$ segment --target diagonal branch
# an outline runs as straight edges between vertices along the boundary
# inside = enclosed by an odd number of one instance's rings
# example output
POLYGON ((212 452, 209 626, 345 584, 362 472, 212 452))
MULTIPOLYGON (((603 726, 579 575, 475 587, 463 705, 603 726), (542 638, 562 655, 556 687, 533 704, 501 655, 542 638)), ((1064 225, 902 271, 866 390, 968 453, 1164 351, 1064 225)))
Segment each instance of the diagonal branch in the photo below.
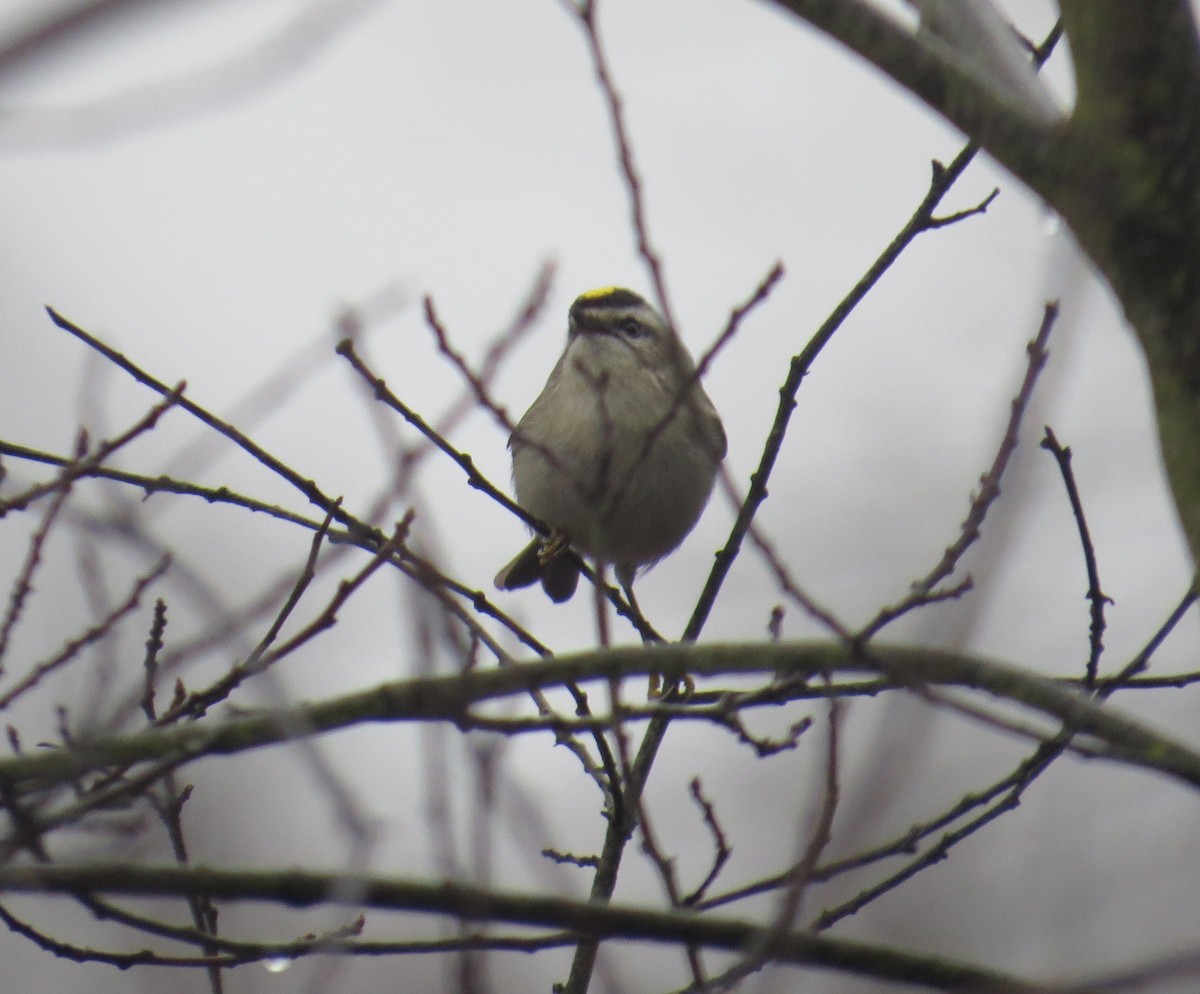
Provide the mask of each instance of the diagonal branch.
POLYGON ((1050 123, 1021 99, 998 91, 979 76, 976 68, 949 45, 927 32, 915 34, 864 0, 772 0, 777 4, 851 49, 893 79, 994 156, 1002 164, 1044 195, 1063 184, 1069 167, 1071 182, 1078 185, 1083 179, 1088 159, 1068 153, 1069 131, 1064 124, 1050 123))
POLYGON ((1018 102, 1033 115, 1049 122, 1062 116, 1029 60, 1029 49, 1006 18, 998 11, 992 0, 909 0, 910 4, 920 10, 921 19, 920 32, 930 32, 952 46, 959 55, 968 60, 975 76, 1002 95, 1007 95, 1018 102))
POLYGON ((256 460, 297 489, 312 503, 335 518, 358 536, 364 532, 363 525, 337 505, 333 498, 323 493, 314 480, 307 479, 274 456, 232 425, 219 418, 181 394, 179 388, 173 390, 130 360, 48 306, 47 312, 54 324, 78 339, 138 381, 166 398, 177 396, 174 402, 198 420, 224 436, 256 460))

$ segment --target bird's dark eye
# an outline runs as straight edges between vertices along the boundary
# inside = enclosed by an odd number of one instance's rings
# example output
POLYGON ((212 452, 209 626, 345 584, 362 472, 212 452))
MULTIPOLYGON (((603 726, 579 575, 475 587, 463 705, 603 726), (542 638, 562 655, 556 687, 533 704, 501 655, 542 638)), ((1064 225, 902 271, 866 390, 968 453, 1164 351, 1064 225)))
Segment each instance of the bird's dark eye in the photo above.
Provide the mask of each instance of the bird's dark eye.
POLYGON ((634 339, 643 337, 646 333, 646 328, 634 317, 629 316, 620 319, 616 324, 621 333, 627 337, 634 339))

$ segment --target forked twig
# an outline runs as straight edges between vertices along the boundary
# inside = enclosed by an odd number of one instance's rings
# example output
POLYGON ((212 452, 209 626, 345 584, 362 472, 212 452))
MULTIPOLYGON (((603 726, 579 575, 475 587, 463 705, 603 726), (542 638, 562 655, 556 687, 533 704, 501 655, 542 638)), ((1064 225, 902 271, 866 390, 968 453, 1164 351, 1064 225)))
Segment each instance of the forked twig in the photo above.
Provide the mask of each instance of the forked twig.
POLYGON ((981 477, 979 490, 972 500, 966 517, 961 525, 956 539, 944 552, 942 557, 929 573, 913 584, 908 594, 897 604, 885 607, 857 635, 865 643, 888 624, 917 607, 936 601, 959 596, 970 588, 970 577, 965 578, 957 585, 939 590, 938 586, 953 573, 964 555, 979 538, 984 520, 1000 493, 1000 483, 1017 447, 1022 420, 1031 399, 1035 385, 1048 357, 1048 340, 1058 314, 1058 302, 1049 302, 1045 305, 1041 323, 1035 339, 1027 345, 1028 360, 1022 384, 1012 402, 1009 419, 990 469, 981 477))
POLYGON ((112 439, 102 442, 90 454, 86 450, 85 440, 81 439, 80 452, 76 458, 65 463, 54 478, 44 483, 35 485, 10 497, 0 501, 0 518, 14 510, 23 510, 36 500, 70 485, 77 479, 87 476, 115 452, 143 434, 153 429, 164 413, 176 405, 185 406, 187 402, 183 396, 185 384, 181 382, 173 388, 162 387, 163 400, 152 407, 146 415, 124 432, 112 439))
MULTIPOLYGON (((272 455, 235 427, 184 396, 179 396, 175 403, 198 420, 227 438, 257 461, 290 484, 321 510, 328 514, 333 507, 335 519, 357 534, 364 530, 364 526, 355 518, 337 506, 335 500, 325 494, 313 480, 307 479, 276 457, 272 455)), ((56 312, 53 308, 47 307, 47 313, 58 327, 74 336, 144 385, 165 397, 169 397, 175 392, 119 352, 56 312)))
POLYGON ((138 579, 123 602, 116 607, 106 616, 78 636, 67 641, 56 654, 33 666, 24 677, 0 696, 0 710, 6 709, 16 700, 39 683, 48 675, 70 661, 84 648, 107 636, 120 619, 136 609, 145 590, 165 574, 170 566, 169 558, 164 557, 151 571, 138 579))

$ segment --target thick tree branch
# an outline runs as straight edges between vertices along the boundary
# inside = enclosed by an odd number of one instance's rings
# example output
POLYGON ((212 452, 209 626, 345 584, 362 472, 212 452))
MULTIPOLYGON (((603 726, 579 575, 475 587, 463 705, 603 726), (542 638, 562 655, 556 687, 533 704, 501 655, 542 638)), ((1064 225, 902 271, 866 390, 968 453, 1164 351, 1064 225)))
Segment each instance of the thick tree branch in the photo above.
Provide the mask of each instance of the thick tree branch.
MULTIPOLYGON (((500 921, 555 928, 568 928, 583 934, 673 944, 688 943, 733 951, 742 949, 762 934, 762 927, 750 921, 701 917, 689 912, 662 912, 627 906, 598 904, 544 895, 494 891, 447 883, 430 883, 394 878, 355 878, 325 873, 227 869, 111 863, 76 866, 0 866, 0 891, 71 894, 89 892, 150 896, 199 895, 210 899, 267 901, 297 907, 333 904, 443 914, 470 921, 500 921)), ((1051 988, 961 962, 867 943, 792 932, 774 938, 768 957, 775 961, 822 968, 943 991, 1003 991, 1007 994, 1031 994, 1051 988)))
POLYGON ((941 685, 963 688, 1022 705, 1063 723, 1070 732, 1096 737, 1106 748, 1106 757, 1164 773, 1192 786, 1200 786, 1200 753, 1073 691, 1022 669, 970 656, 916 647, 874 645, 867 651, 852 651, 837 643, 797 642, 760 644, 680 644, 625 647, 579 653, 514 667, 385 683, 361 692, 276 712, 264 712, 213 724, 200 724, 72 743, 72 747, 0 760, 0 784, 14 785, 24 781, 57 782, 109 766, 164 759, 179 764, 201 756, 231 754, 289 740, 299 733, 314 734, 368 722, 455 722, 481 702, 576 681, 621 679, 660 673, 669 680, 760 672, 812 678, 828 674, 886 673, 899 686, 941 685))
POLYGON ((1195 115, 1197 82, 1196 33, 1190 4, 1184 0, 1140 0, 1134 17, 1126 0, 1061 0, 1059 5, 1070 42, 1076 82, 1075 126, 1114 137, 1129 137, 1151 142, 1177 131, 1178 123, 1195 115))
POLYGON ((1036 67, 1031 61, 1029 47, 995 6, 994 0, 908 0, 920 13, 920 30, 931 32, 952 46, 959 55, 968 60, 975 75, 987 81, 992 88, 1018 101, 1028 112, 1048 122, 1063 116, 1038 76, 1036 67))
POLYGON ((1043 195, 1060 188, 1064 181, 1064 162, 1076 159, 1067 152, 1068 132, 1065 125, 1046 120, 1045 114, 1014 95, 990 85, 985 74, 947 43, 928 32, 913 33, 864 0, 772 0, 781 6, 848 47, 914 94, 1043 195))
POLYGON ((1191 5, 1183 0, 1146 0, 1132 17, 1124 0, 1062 0, 1060 7, 1077 74, 1078 106, 1068 123, 1045 125, 973 71, 968 58, 923 33, 912 34, 862 0, 773 0, 854 50, 974 139, 1066 219, 1085 252, 1108 279, 1140 341, 1150 368, 1165 466, 1193 556, 1200 555, 1200 389, 1200 127, 1200 42, 1191 5))
POLYGON ((996 159, 1062 215, 1093 262, 1106 276, 1139 338, 1150 368, 1165 466, 1193 556, 1200 555, 1200 387, 1200 125, 1200 42, 1191 5, 1182 0, 1146 0, 1132 17, 1124 0, 1062 0, 1060 6, 1079 84, 1077 107, 1069 122, 1046 126, 979 78, 964 57, 930 39, 909 32, 861 0, 773 0, 862 55, 987 149, 996 159))

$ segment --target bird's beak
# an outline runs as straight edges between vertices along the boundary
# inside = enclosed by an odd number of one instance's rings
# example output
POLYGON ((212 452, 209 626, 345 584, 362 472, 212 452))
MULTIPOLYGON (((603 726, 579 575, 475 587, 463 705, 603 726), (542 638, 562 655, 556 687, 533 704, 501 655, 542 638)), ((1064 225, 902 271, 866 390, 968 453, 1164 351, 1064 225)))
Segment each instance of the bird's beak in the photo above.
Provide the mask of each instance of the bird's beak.
POLYGON ((573 307, 570 312, 569 319, 569 337, 577 335, 612 334, 611 330, 604 322, 597 319, 595 315, 583 308, 573 307))

